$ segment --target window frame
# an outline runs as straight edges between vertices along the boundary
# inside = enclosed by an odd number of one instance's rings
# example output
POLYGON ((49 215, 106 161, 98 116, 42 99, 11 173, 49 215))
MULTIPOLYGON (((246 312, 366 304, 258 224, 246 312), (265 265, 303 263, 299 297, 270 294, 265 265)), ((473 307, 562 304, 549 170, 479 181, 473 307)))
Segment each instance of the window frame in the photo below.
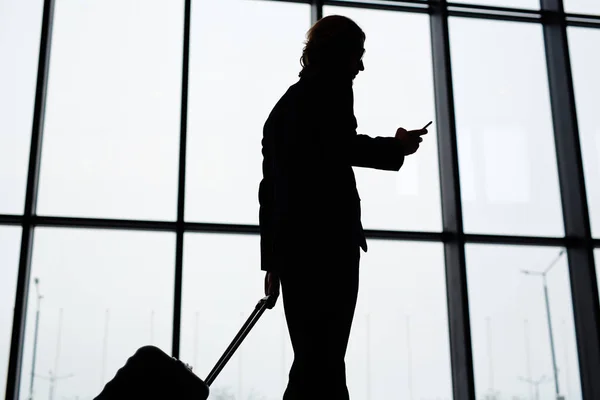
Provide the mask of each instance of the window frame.
MULTIPOLYGON (((600 308, 593 250, 600 247, 600 239, 592 239, 584 179, 566 31, 566 26, 580 26, 600 29, 600 16, 565 13, 562 0, 541 0, 540 10, 525 10, 469 4, 450 3, 444 0, 402 0, 391 2, 362 0, 349 2, 341 0, 282 0, 311 4, 311 24, 323 17, 323 5, 359 7, 428 14, 430 18, 440 174, 443 232, 418 232, 370 230, 365 234, 371 238, 441 242, 444 246, 446 269, 450 350, 454 399, 475 399, 465 260, 465 243, 532 245, 566 247, 570 273, 583 398, 589 400, 600 398, 600 380, 596 379, 600 368, 600 308), (465 234, 463 227, 456 139, 456 130, 448 29, 448 16, 499 20, 541 24, 543 28, 559 175, 565 230, 564 237, 537 237, 502 235, 465 234)), ((6 393, 6 399, 19 399, 22 357, 34 231, 35 226, 163 231, 176 232, 174 306, 172 355, 178 358, 180 343, 182 273, 184 232, 207 232, 257 235, 259 231, 256 225, 193 223, 184 220, 184 209, 191 0, 185 0, 181 104, 177 221, 149 221, 39 216, 36 212, 39 170, 55 0, 44 0, 36 88, 24 210, 22 215, 0 215, 0 224, 22 226, 22 232, 6 393)))

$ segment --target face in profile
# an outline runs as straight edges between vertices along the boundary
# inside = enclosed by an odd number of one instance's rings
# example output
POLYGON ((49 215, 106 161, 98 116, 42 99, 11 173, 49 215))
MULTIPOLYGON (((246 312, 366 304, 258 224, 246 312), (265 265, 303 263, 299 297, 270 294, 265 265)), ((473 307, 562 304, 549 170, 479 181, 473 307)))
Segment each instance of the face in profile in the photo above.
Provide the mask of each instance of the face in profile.
POLYGON ((364 55, 365 51, 364 47, 364 43, 363 41, 359 49, 361 49, 356 56, 351 59, 350 69, 352 76, 353 79, 357 76, 360 71, 364 71, 364 64, 362 59, 364 55))

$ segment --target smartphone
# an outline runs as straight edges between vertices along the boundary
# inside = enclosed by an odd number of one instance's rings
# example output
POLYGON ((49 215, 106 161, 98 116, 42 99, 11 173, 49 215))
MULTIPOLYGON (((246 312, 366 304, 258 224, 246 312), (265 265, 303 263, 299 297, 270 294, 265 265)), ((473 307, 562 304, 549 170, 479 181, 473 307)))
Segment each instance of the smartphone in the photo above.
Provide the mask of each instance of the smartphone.
POLYGON ((430 121, 422 128, 423 130, 430 126, 432 123, 432 121, 430 121))

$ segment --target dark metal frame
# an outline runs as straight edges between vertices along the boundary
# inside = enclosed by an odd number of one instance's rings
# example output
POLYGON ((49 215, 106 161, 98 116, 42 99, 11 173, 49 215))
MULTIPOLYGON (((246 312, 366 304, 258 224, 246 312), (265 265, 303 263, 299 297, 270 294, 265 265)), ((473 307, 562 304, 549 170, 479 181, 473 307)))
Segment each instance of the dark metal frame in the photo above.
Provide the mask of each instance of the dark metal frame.
POLYGON ((181 312, 183 269, 184 216, 186 163, 188 95, 189 65, 189 54, 191 15, 191 0, 185 0, 184 21, 183 54, 182 87, 181 94, 182 98, 181 105, 180 138, 179 168, 178 199, 176 229, 175 285, 174 290, 174 307, 173 320, 172 353, 173 357, 179 358, 180 344, 181 312))
POLYGON ((452 234, 455 239, 444 243, 450 349, 454 399, 475 399, 474 377, 467 286, 465 252, 465 239, 463 225, 456 130, 454 101, 451 66, 447 3, 443 0, 431 6, 430 20, 437 129, 440 182, 442 205, 443 230, 452 234))
POLYGON ((14 312, 7 379, 6 398, 18 400, 20 384, 25 326, 33 244, 33 217, 36 212, 40 165, 47 87, 55 0, 45 0, 42 18, 41 40, 39 51, 38 68, 29 161, 24 212, 22 222, 22 230, 19 267, 17 278, 14 312))
POLYGON ((600 399, 600 311, 590 223, 578 126, 567 35, 567 23, 565 19, 562 0, 541 0, 542 7, 550 16, 543 25, 543 29, 552 113, 555 133, 555 140, 565 231, 565 236, 570 239, 567 251, 579 361, 581 385, 584 399, 600 399))
MULTIPOLYGON (((439 158, 443 232, 427 232, 371 230, 366 231, 368 238, 438 242, 443 243, 445 255, 449 330, 454 400, 475 399, 475 394, 465 257, 465 243, 475 243, 548 246, 566 247, 568 257, 582 391, 584 400, 600 399, 600 307, 593 250, 600 247, 600 238, 592 239, 584 178, 566 30, 566 26, 600 28, 600 16, 564 13, 562 0, 541 0, 540 10, 531 10, 452 3, 445 0, 262 0, 309 3, 311 24, 323 17, 323 5, 331 5, 429 14, 430 21, 439 158), (542 24, 543 29, 565 230, 565 237, 532 237, 500 235, 466 234, 463 229, 448 23, 449 16, 524 22, 542 24)), ((22 226, 22 234, 6 392, 6 400, 18 400, 19 394, 34 228, 38 226, 78 228, 167 231, 176 233, 175 275, 172 356, 178 357, 180 348, 181 304, 183 272, 183 243, 186 232, 257 235, 259 231, 255 225, 186 222, 184 217, 187 127, 187 118, 191 0, 185 0, 183 43, 178 203, 176 221, 153 221, 43 216, 36 215, 36 205, 55 0, 44 0, 32 133, 24 212, 20 215, 0 215, 0 225, 22 226)))

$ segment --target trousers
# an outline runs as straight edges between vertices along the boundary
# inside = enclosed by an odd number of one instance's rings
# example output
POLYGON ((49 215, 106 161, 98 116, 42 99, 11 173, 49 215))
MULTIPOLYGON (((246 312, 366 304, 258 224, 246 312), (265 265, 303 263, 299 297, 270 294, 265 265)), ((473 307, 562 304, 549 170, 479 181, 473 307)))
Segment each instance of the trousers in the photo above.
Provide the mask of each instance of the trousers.
POLYGON ((322 253, 317 251, 314 259, 304 261, 307 265, 297 265, 280 274, 282 298, 285 316, 294 354, 294 358, 289 374, 287 386, 282 400, 315 400, 319 399, 338 400, 349 400, 346 378, 345 357, 358 295, 360 250, 358 244, 324 249, 322 253))

